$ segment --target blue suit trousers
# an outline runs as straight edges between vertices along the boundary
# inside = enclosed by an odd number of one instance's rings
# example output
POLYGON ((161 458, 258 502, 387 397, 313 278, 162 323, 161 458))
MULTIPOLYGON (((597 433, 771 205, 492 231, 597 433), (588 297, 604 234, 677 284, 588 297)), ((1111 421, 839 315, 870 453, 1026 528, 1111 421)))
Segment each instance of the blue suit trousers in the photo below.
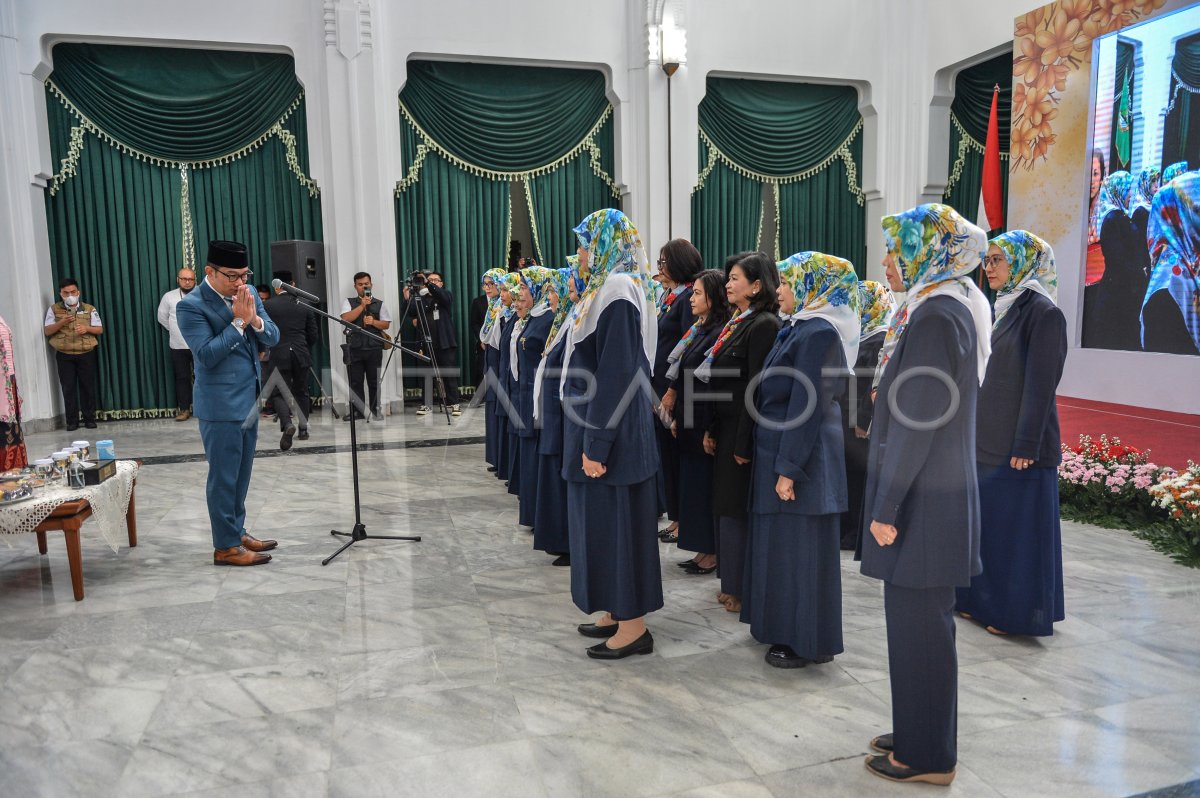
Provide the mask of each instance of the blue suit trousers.
POLYGON ((258 431, 258 415, 256 411, 250 421, 199 421, 199 428, 207 461, 209 465, 206 492, 214 549, 224 549, 240 546, 246 518, 245 502, 251 476, 258 431))

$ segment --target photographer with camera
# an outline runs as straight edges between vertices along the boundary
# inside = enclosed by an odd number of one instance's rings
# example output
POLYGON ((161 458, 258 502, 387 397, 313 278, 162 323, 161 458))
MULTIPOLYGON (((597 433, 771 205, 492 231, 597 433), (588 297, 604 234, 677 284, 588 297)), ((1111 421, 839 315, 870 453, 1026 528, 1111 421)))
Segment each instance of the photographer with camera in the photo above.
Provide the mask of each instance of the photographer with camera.
MULTIPOLYGON (((360 410, 367 407, 374 420, 382 420, 379 392, 379 371, 382 364, 383 344, 366 336, 350 334, 343 346, 349 368, 349 378, 351 397, 351 407, 344 420, 349 421, 354 413, 359 420, 365 418, 360 410), (362 384, 365 377, 370 401, 369 405, 364 403, 362 384)), ((390 312, 383 301, 373 296, 371 275, 365 272, 354 274, 354 284, 358 296, 345 299, 342 304, 340 314, 342 320, 353 324, 370 333, 380 335, 390 328, 392 320, 390 312)))
MULTIPOLYGON (((423 340, 422 347, 435 363, 445 389, 444 401, 453 416, 461 416, 461 411, 458 384, 457 345, 452 316, 453 294, 444 287, 444 279, 441 273, 434 271, 424 272, 416 269, 410 276, 403 290, 404 299, 409 303, 406 314, 411 317, 423 340), (428 329, 423 328, 421 324, 428 324, 428 329), (418 302, 423 312, 418 312, 418 302)), ((430 393, 432 382, 426 381, 426 394, 422 404, 417 411, 417 415, 427 415, 433 402, 430 393)))

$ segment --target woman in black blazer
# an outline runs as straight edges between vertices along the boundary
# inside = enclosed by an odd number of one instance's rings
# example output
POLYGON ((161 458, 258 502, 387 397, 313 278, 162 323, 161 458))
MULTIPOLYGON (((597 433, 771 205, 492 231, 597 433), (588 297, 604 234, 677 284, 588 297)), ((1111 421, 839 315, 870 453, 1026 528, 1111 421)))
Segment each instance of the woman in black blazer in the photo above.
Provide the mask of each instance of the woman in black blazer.
POLYGON ((730 398, 712 400, 712 420, 703 441, 705 451, 714 456, 713 513, 718 519, 717 555, 722 587, 717 599, 731 612, 740 612, 748 528, 747 513, 754 442, 754 423, 750 411, 755 399, 754 392, 747 390, 751 380, 760 372, 780 326, 776 293, 779 281, 775 260, 760 252, 747 252, 737 256, 737 263, 731 267, 726 285, 726 296, 734 310, 696 374, 697 379, 708 384, 708 395, 722 394, 730 398))
POLYGON ((980 411, 977 427, 978 470, 981 514, 981 557, 984 571, 973 578, 970 587, 957 590, 957 611, 984 624, 992 634, 1051 635, 1053 623, 1064 619, 1063 581, 1057 468, 1061 460, 1060 437, 1055 395, 1067 352, 1066 319, 1056 305, 1057 283, 1053 251, 1048 243, 1028 232, 1017 229, 991 240, 985 268, 990 287, 997 291, 991 355, 979 398, 980 411))
POLYGON ((716 566, 715 520, 712 511, 713 457, 704 451, 703 438, 711 420, 711 405, 693 398, 697 388, 693 373, 703 362, 732 313, 725 295, 726 274, 717 270, 705 270, 695 277, 690 302, 692 311, 697 320, 668 356, 667 376, 671 383, 662 400, 663 409, 670 415, 678 454, 678 483, 680 490, 678 546, 680 550, 696 553, 694 558, 677 563, 688 575, 712 574, 716 566))
MULTIPOLYGON (((668 357, 684 335, 696 323, 690 301, 693 281, 703 268, 702 255, 687 239, 673 239, 661 248, 657 263, 659 279, 666 292, 657 309, 657 347, 652 372, 652 385, 655 397, 661 399, 669 388, 667 376, 668 357)), ((664 423, 656 423, 655 427, 662 467, 657 478, 660 501, 672 523, 659 537, 666 542, 676 542, 679 523, 678 453, 676 441, 664 423)))

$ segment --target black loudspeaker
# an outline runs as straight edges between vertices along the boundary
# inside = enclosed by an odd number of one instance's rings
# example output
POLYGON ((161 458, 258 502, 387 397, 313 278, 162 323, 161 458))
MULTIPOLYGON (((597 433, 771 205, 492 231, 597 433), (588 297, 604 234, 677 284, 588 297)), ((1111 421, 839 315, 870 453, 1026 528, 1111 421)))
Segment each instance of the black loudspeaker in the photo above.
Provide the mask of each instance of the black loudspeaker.
POLYGON ((297 287, 320 297, 322 306, 328 306, 325 269, 324 243, 318 241, 290 240, 271 242, 271 265, 272 271, 286 270, 292 272, 297 287))

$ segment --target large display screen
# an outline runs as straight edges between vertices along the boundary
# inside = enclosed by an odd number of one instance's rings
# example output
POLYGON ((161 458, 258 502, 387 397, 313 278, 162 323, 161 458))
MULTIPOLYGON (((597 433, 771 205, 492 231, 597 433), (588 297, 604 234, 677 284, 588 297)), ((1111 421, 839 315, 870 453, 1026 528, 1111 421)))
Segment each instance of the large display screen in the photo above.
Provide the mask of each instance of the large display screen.
POLYGON ((1199 5, 1096 39, 1095 124, 1092 137, 1082 339, 1083 347, 1200 355, 1200 171, 1200 124, 1200 9, 1199 5))

